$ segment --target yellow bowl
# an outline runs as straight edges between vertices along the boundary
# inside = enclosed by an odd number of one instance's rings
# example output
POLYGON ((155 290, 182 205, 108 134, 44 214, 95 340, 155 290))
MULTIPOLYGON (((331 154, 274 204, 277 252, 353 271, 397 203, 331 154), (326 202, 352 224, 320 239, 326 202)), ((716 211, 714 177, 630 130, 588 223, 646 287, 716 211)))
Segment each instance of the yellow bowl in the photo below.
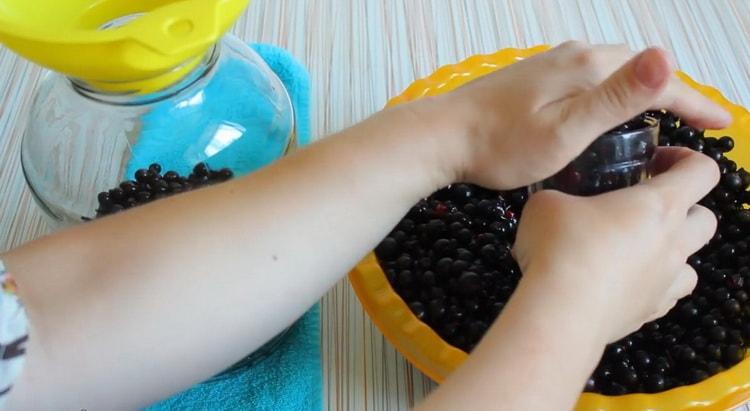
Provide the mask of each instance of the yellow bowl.
MULTIPOLYGON (((435 381, 441 382, 467 358, 466 353, 446 342, 427 325, 416 318, 405 303, 392 288, 374 255, 370 253, 349 275, 352 286, 369 316, 390 342, 415 366, 435 381)), ((619 396, 608 396, 590 393, 584 393, 580 396, 576 410, 680 410, 697 408, 712 409, 728 409, 750 399, 750 356, 740 363, 697 384, 685 386, 654 394, 634 394, 619 396)), ((389 101, 388 107, 423 97, 447 92, 483 75, 545 50, 549 46, 539 46, 528 49, 505 49, 494 54, 473 56, 460 63, 443 67, 426 78, 416 81, 400 95, 389 101)), ((739 164, 750 168, 750 114, 747 110, 728 101, 716 89, 698 84, 683 73, 678 73, 685 82, 724 107, 732 114, 734 121, 729 128, 707 133, 715 136, 732 135, 737 143, 731 157, 739 164)))

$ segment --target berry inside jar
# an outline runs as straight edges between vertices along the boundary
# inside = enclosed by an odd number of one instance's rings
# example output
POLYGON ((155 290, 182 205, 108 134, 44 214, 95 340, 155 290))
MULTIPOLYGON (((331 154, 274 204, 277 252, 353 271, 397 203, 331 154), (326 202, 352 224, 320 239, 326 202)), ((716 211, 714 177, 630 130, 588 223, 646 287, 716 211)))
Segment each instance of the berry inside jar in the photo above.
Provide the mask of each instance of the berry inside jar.
MULTIPOLYGON (((620 130, 636 127, 648 117, 659 121, 658 144, 662 146, 683 146, 703 153, 717 162, 721 171, 721 181, 700 203, 713 211, 719 223, 715 236, 705 247, 689 258, 688 262, 698 273, 698 283, 692 294, 680 300, 669 313, 607 347, 598 365, 584 387, 585 391, 613 395, 636 393, 653 393, 699 382, 740 362, 750 344, 750 199, 750 173, 725 156, 735 147, 731 136, 710 137, 684 123, 673 114, 665 111, 650 111, 622 126, 620 130)), ((448 343, 466 352, 471 352, 508 301, 521 277, 520 268, 509 252, 514 242, 519 219, 528 196, 526 188, 503 193, 468 184, 455 184, 444 188, 417 203, 377 247, 375 254, 393 289, 407 304, 415 316, 433 329, 448 343)))
POLYGON ((596 139, 575 159, 562 170, 553 176, 531 186, 533 192, 545 189, 555 189, 572 195, 589 196, 631 186, 650 176, 650 167, 658 140, 659 123, 656 118, 644 114, 607 132, 596 139))
MULTIPOLYGON (((132 180, 123 181, 118 186, 98 194, 98 208, 96 212, 96 217, 102 217, 173 195, 210 185, 220 183, 231 179, 234 175, 233 171, 228 168, 213 170, 205 163, 198 163, 189 175, 181 175, 174 171, 167 171, 162 174, 161 164, 155 163, 150 165, 148 169, 140 169, 135 172, 132 180)), ((85 221, 91 218, 84 218, 85 221)))

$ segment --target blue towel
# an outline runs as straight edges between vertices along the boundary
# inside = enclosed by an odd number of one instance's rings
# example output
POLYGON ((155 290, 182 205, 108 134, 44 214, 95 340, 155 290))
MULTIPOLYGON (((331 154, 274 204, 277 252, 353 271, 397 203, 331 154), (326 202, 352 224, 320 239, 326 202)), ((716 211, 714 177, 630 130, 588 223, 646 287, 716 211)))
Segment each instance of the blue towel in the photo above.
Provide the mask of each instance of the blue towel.
MULTIPOLYGON (((264 75, 259 69, 230 58, 223 61, 209 83, 199 92, 184 96, 179 104, 157 104, 141 118, 139 138, 131 150, 131 156, 125 175, 134 175, 137 169, 146 168, 155 161, 159 161, 164 170, 174 170, 181 174, 188 174, 194 165, 204 160, 209 150, 217 151, 207 161, 213 168, 230 167, 239 175, 246 174, 268 164, 282 155, 286 147, 286 140, 289 130, 274 122, 274 107, 262 94, 262 87, 249 87, 238 92, 237 87, 251 83, 247 79, 264 75), (251 137, 236 140, 240 134, 251 137), (194 100, 201 104, 191 104, 194 100)), ((294 108, 297 143, 302 146, 310 142, 310 82, 309 75, 303 66, 284 50, 270 45, 252 44, 253 48, 269 65, 286 87, 294 108)))
MULTIPOLYGON (((296 322, 273 346, 273 350, 260 361, 241 361, 224 373, 172 397, 149 407, 148 411, 178 410, 320 410, 322 406, 322 378, 320 356, 320 337, 319 306, 315 306, 296 322)), ((206 131, 200 126, 216 113, 221 113, 223 118, 230 116, 257 118, 260 109, 247 100, 247 93, 242 98, 246 101, 238 102, 232 90, 232 78, 242 74, 241 67, 232 65, 231 61, 219 70, 209 86, 204 91, 203 99, 212 103, 204 104, 203 111, 192 117, 190 123, 169 121, 171 107, 156 107, 144 117, 140 137, 133 148, 133 155, 126 172, 132 176, 136 169, 146 167, 151 162, 160 162, 164 168, 186 173, 194 163, 184 152, 190 143, 205 137, 206 131)), ((263 58, 287 88, 295 111, 297 141, 300 146, 310 142, 310 81, 308 71, 286 51, 270 45, 253 44, 252 48, 263 58)), ((266 147, 258 147, 258 138, 247 145, 233 145, 220 153, 224 157, 220 163, 227 164, 240 175, 250 172, 274 160, 279 151, 270 144, 266 147)))

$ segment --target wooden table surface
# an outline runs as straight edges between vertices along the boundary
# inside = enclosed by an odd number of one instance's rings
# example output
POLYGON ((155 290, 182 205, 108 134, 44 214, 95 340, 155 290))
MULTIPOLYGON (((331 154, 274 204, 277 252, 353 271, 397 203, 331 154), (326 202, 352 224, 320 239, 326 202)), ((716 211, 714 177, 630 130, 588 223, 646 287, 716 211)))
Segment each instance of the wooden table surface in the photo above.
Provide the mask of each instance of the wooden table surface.
MULTIPOLYGON (((414 80, 427 75, 441 65, 453 63, 475 53, 488 53, 504 47, 527 47, 542 43, 555 44, 571 38, 599 43, 627 43, 636 49, 656 44, 674 52, 678 67, 700 82, 717 86, 730 100, 750 107, 750 0, 580 0, 254 0, 233 31, 245 40, 272 43, 287 48, 309 68, 313 79, 313 132, 319 138, 361 120, 382 107, 388 98, 398 93, 414 80)), ((420 401, 435 385, 406 362, 383 337, 366 316, 345 279, 322 299, 322 358, 324 366, 324 407, 333 410, 405 410, 420 401)), ((19 161, 19 146, 27 118, 32 93, 41 71, 0 47, 0 225, 0 250, 5 250, 49 231, 25 187, 19 161)))

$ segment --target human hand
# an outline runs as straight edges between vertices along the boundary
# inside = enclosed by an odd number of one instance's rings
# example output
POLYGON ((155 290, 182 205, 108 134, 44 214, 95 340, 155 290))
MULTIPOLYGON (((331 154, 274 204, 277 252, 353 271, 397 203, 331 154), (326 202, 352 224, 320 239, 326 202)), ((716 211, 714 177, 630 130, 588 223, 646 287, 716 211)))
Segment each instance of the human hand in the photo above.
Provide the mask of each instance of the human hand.
POLYGON ((706 244, 713 235, 717 225, 714 213, 696 203, 714 187, 719 178, 718 168, 710 158, 686 149, 664 148, 657 151, 655 168, 660 174, 637 186, 592 197, 576 197, 553 191, 542 191, 532 196, 527 204, 520 224, 514 253, 525 275, 521 282, 526 289, 534 289, 534 298, 572 313, 572 317, 587 322, 592 333, 599 331, 605 342, 614 341, 637 329, 644 323, 662 316, 682 297, 691 292, 697 281, 696 273, 686 262, 687 258, 706 244))
POLYGON ((447 145, 454 154, 456 179, 499 189, 510 189, 536 182, 556 173, 583 151, 596 137, 648 109, 667 108, 697 128, 722 128, 731 121, 731 117, 719 106, 689 87, 676 77, 665 51, 652 48, 637 54, 623 46, 611 45, 591 46, 576 42, 568 42, 547 52, 534 56, 472 82, 451 93, 440 96, 450 110, 466 123, 467 132, 459 136, 459 145, 447 145))

